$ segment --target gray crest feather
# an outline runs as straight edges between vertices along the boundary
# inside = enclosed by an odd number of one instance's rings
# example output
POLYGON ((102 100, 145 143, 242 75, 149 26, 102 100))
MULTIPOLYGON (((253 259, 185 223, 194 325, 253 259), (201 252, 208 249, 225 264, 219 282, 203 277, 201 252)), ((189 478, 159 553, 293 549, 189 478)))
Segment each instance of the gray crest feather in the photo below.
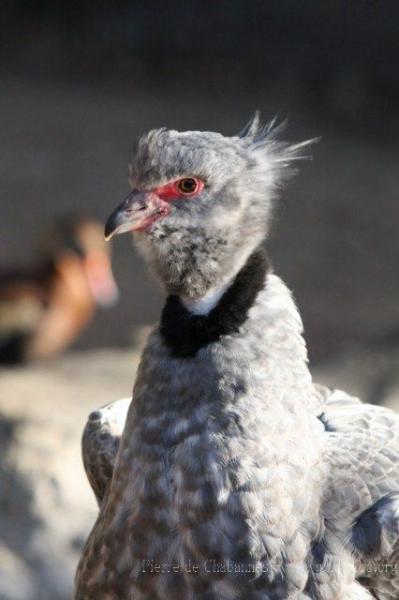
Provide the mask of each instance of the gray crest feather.
POLYGON ((256 110, 242 130, 239 132, 238 137, 243 138, 255 138, 261 126, 260 123, 260 111, 256 110))
POLYGON ((305 150, 313 144, 319 141, 319 137, 314 138, 293 144, 282 142, 279 138, 281 134, 286 128, 288 123, 287 119, 279 120, 277 114, 272 120, 265 124, 262 124, 260 111, 257 110, 239 134, 239 137, 247 140, 256 149, 266 147, 273 158, 273 162, 282 166, 287 166, 293 162, 300 160, 308 160, 312 158, 305 150))
POLYGON ((260 142, 277 136, 286 128, 287 120, 285 119, 279 122, 277 114, 269 123, 262 124, 260 111, 256 110, 248 122, 238 135, 241 138, 246 138, 251 142, 260 142))
POLYGON ((321 138, 314 138, 293 144, 289 142, 282 141, 281 136, 287 126, 287 119, 280 120, 277 114, 269 123, 262 124, 259 111, 256 111, 251 120, 241 133, 243 140, 258 157, 263 157, 265 161, 265 173, 269 169, 272 169, 275 186, 279 186, 296 174, 297 170, 294 165, 301 160, 310 160, 313 158, 307 150, 312 144, 317 142, 321 138))

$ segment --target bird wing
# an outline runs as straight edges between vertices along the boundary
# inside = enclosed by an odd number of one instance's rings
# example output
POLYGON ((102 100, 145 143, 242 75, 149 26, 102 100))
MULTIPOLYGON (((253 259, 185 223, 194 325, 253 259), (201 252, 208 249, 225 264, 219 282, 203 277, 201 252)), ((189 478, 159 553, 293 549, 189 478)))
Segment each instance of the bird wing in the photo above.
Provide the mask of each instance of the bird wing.
POLYGON ((364 403, 340 390, 329 390, 318 385, 318 393, 323 396, 318 417, 323 422, 327 435, 327 453, 329 462, 333 470, 339 470, 343 477, 346 469, 345 480, 362 481, 367 490, 370 501, 374 502, 390 492, 399 490, 399 415, 395 412, 384 407, 364 403))
POLYGON ((120 440, 124 427, 131 398, 123 398, 107 405, 93 412, 89 415, 88 420, 83 432, 82 441, 82 454, 83 462, 87 477, 96 497, 99 506, 103 499, 109 484, 112 478, 115 462, 119 447, 120 440))
POLYGON ((378 567, 373 573, 367 571, 371 563, 377 565, 395 563, 399 560, 399 415, 390 409, 364 403, 339 390, 331 390, 317 385, 317 392, 321 400, 321 409, 318 416, 325 426, 326 436, 326 459, 328 463, 329 479, 323 506, 324 515, 351 548, 357 558, 358 577, 367 576, 368 582, 367 587, 376 591, 380 589, 392 589, 395 595, 399 589, 399 577, 394 574, 390 577, 378 567))

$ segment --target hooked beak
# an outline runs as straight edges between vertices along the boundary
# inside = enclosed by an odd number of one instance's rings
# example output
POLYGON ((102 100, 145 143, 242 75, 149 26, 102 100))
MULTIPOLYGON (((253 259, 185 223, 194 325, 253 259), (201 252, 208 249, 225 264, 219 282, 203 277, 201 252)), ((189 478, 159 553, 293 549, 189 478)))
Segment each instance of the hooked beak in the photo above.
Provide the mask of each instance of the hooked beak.
POLYGON ((119 206, 112 212, 107 221, 105 227, 105 239, 108 241, 115 235, 130 231, 144 231, 155 221, 165 215, 170 211, 170 207, 168 203, 164 201, 151 191, 145 192, 131 192, 119 206))

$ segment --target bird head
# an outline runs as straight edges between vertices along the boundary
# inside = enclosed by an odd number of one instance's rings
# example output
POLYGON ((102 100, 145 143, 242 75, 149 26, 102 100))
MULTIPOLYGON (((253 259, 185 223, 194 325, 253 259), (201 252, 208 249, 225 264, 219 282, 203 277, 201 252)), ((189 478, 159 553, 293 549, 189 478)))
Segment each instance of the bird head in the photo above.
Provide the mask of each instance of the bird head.
POLYGON ((302 150, 309 142, 293 145, 279 141, 277 135, 282 128, 272 123, 265 126, 260 124, 259 113, 255 113, 251 120, 238 135, 228 137, 216 132, 189 131, 185 132, 163 129, 153 130, 139 138, 135 143, 129 168, 129 179, 132 190, 122 203, 111 213, 104 232, 108 240, 114 235, 129 231, 133 232, 135 243, 148 260, 168 291, 194 300, 202 297, 210 289, 238 271, 253 251, 267 235, 273 201, 280 185, 292 172, 293 163, 304 156, 302 150))

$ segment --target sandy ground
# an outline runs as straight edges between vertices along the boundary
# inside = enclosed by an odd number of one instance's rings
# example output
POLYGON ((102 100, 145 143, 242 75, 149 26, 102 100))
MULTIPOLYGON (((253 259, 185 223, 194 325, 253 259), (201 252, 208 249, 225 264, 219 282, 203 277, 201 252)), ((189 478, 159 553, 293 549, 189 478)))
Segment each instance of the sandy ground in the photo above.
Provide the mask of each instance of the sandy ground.
POLYGON ((80 439, 87 416, 91 411, 120 397, 130 396, 138 354, 131 352, 113 350, 71 355, 49 363, 24 369, 0 371, 0 444, 2 448, 0 462, 0 600, 65 600, 70 597, 76 565, 83 544, 96 517, 97 511, 95 500, 85 476, 80 455, 80 439))

